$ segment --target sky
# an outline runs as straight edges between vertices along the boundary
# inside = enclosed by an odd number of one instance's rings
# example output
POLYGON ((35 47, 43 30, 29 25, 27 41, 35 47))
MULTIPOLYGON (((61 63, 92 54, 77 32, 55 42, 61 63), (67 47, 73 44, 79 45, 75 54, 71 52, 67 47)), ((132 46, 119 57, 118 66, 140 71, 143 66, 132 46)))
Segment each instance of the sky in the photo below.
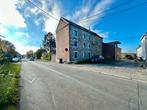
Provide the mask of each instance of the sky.
POLYGON ((2 39, 5 39, 11 42, 15 45, 17 51, 21 53, 21 54, 25 54, 28 50, 36 51, 40 46, 42 42, 45 33, 52 32, 55 36, 55 31, 59 21, 60 17, 64 17, 82 26, 95 32, 103 37, 103 42, 109 42, 117 40, 121 42, 120 46, 123 52, 136 52, 136 48, 139 46, 141 36, 147 31, 147 3, 145 4, 146 0, 30 0, 35 4, 43 10, 49 14, 43 12, 27 0, 0 0, 0 34, 6 37, 2 39), (144 5, 121 13, 115 14, 120 11, 134 6, 139 4, 143 3, 144 5), (124 5, 117 8, 113 8, 123 3, 128 2, 126 1, 131 1, 124 5), (90 18, 88 18, 89 16, 94 16, 90 18), (95 16, 92 15, 98 14, 95 16), (84 20, 85 18, 89 19, 84 20))

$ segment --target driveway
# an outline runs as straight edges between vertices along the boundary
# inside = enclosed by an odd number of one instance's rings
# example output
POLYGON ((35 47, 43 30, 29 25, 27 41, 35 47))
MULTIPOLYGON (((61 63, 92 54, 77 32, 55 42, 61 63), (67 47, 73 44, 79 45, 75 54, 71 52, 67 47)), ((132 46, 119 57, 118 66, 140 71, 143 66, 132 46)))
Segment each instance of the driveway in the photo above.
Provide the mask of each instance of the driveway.
POLYGON ((111 76, 102 74, 98 74, 97 72, 92 71, 88 71, 84 69, 76 68, 72 68, 72 66, 65 65, 45 62, 36 61, 32 62, 28 61, 29 62, 22 62, 21 83, 21 91, 20 110, 137 110, 139 104, 141 110, 147 110, 147 87, 146 83, 139 82, 139 99, 138 97, 137 86, 137 82, 133 80, 129 80, 111 76))

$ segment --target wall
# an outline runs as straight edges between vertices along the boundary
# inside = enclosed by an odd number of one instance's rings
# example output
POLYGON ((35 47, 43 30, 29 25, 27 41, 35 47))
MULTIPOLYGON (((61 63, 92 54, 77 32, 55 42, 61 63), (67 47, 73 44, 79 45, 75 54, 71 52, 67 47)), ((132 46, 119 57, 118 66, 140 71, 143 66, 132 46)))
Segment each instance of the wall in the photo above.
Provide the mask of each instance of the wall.
POLYGON ((76 27, 72 26, 70 26, 70 60, 73 61, 78 61, 89 60, 91 57, 95 56, 102 55, 102 39, 97 36, 94 35, 90 33, 76 27), (78 36, 77 37, 73 37, 72 32, 72 30, 76 30, 78 32, 78 36), (74 52, 77 51, 78 53, 78 58, 75 59, 74 56, 74 52), (74 41, 77 41, 78 45, 76 48, 74 45, 74 41), (85 34, 85 38, 83 38, 84 32, 85 34), (89 53, 91 54, 89 58, 88 52, 89 53), (83 47, 83 45, 85 42, 85 47, 83 47), (88 48, 88 45, 90 45, 90 48, 88 48), (83 55, 84 52, 84 57, 83 55))
POLYGON ((108 43, 103 43, 103 55, 105 59, 115 59, 115 46, 114 45, 106 44, 108 43))
POLYGON ((69 57, 69 51, 67 52, 66 53, 65 48, 68 48, 69 50, 69 27, 68 23, 64 22, 65 21, 60 20, 58 26, 57 25, 56 36, 56 61, 59 62, 59 59, 63 59, 63 61, 69 61, 70 60, 69 57))

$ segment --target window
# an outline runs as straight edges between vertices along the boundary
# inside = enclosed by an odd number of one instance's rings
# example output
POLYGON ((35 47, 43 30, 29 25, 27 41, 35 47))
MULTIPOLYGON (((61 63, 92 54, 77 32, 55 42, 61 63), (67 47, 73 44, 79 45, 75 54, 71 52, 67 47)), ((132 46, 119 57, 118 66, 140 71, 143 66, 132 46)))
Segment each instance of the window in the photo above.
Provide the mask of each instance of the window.
POLYGON ((83 57, 85 57, 85 52, 83 52, 83 57))
POLYGON ((88 52, 88 58, 90 58, 90 52, 88 52))
POLYGON ((79 36, 78 35, 77 31, 75 30, 72 31, 72 36, 75 37, 79 36))
POLYGON ((88 44, 88 48, 92 47, 90 46, 92 45, 88 44))
POLYGON ((87 47, 86 46, 85 42, 84 44, 83 42, 83 48, 87 47))
POLYGON ((83 34, 83 39, 87 38, 86 37, 86 34, 84 32, 83 34))
POLYGON ((74 58, 77 58, 78 56, 78 52, 74 52, 74 58))
POLYGON ((74 47, 77 47, 77 41, 74 41, 74 47))
POLYGON ((88 40, 90 40, 90 35, 88 35, 88 40))

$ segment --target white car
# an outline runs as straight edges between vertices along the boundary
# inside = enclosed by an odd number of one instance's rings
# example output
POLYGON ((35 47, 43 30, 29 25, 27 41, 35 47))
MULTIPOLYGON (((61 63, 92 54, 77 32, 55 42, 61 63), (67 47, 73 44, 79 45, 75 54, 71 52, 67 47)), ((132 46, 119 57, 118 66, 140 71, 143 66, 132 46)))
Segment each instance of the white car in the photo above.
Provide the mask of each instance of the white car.
POLYGON ((19 59, 21 58, 15 57, 11 60, 14 62, 19 62, 21 60, 19 59))

